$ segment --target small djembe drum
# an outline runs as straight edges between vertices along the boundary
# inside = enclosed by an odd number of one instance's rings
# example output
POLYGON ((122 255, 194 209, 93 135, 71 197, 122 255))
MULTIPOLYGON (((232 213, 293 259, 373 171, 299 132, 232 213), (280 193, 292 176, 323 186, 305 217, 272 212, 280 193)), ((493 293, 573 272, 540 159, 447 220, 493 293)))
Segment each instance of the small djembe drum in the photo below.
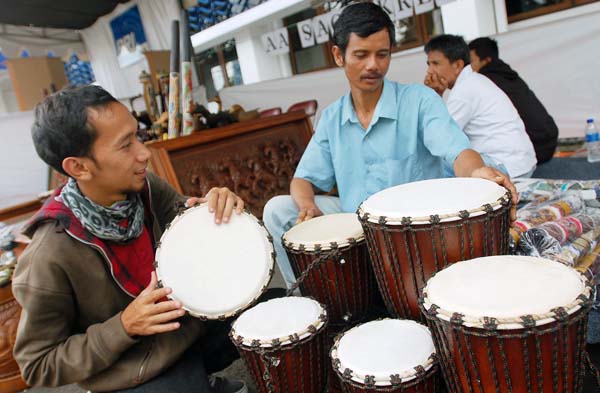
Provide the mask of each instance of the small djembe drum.
POLYGON ((327 307, 330 328, 338 331, 344 327, 364 319, 371 306, 376 285, 362 228, 355 214, 349 213, 340 213, 317 217, 294 226, 283 235, 283 244, 286 250, 303 295, 313 297, 327 307))
POLYGON ((366 199, 359 208, 358 215, 364 229, 379 289, 390 313, 399 318, 423 320, 418 307, 418 297, 428 278, 451 263, 477 257, 508 253, 511 194, 502 187, 491 181, 475 178, 448 178, 409 183, 383 190, 366 199))
POLYGON ((188 209, 182 212, 172 221, 163 234, 157 248, 155 266, 160 286, 168 286, 173 290, 169 297, 182 303, 183 307, 190 315, 203 319, 225 319, 236 315, 256 302, 260 296, 266 289, 273 274, 274 260, 274 252, 270 236, 262 224, 250 213, 233 214, 226 225, 217 225, 214 221, 214 214, 209 212, 208 205, 202 204, 188 209))
POLYGON ((423 292, 422 307, 433 335, 445 379, 451 393, 475 392, 480 393, 570 392, 579 393, 583 392, 584 354, 586 339, 587 316, 591 305, 590 296, 592 290, 590 282, 575 270, 558 262, 539 258, 515 256, 493 256, 452 264, 431 278, 423 292))
POLYGON ((385 392, 400 393, 430 393, 441 392, 441 381, 438 376, 438 368, 431 333, 427 327, 411 320, 383 319, 362 324, 351 329, 338 336, 330 354, 334 369, 342 382, 343 391, 347 393, 385 392))
POLYGON ((255 381, 260 393, 322 393, 326 385, 327 352, 325 331, 327 323, 327 315, 325 309, 316 300, 300 297, 288 297, 273 299, 259 304, 243 313, 233 324, 230 336, 255 381))

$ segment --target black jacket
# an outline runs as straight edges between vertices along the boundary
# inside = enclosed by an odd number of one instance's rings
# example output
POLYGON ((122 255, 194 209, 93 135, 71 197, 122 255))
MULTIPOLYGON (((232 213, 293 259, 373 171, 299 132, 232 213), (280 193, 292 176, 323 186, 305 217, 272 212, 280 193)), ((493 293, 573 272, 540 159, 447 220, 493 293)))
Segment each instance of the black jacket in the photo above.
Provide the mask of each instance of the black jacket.
POLYGON ((558 135, 558 129, 553 119, 533 92, 528 86, 510 66, 499 59, 497 59, 486 65, 479 70, 480 74, 484 75, 494 82, 509 98, 517 110, 524 123, 526 131, 532 141, 536 154, 538 164, 550 160, 556 148, 558 135))

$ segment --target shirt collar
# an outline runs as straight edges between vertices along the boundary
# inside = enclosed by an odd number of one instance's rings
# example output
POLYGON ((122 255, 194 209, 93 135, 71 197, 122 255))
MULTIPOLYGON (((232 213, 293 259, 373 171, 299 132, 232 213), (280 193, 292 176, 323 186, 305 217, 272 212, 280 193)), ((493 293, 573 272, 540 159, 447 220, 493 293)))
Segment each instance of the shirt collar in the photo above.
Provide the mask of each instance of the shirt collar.
MULTIPOLYGON (((384 81, 382 93, 379 99, 374 113, 373 118, 375 120, 381 117, 392 119, 396 118, 395 114, 397 105, 397 98, 392 83, 385 79, 384 81)), ((344 98, 342 112, 342 125, 349 121, 357 123, 358 119, 352 103, 351 93, 349 92, 344 98)))

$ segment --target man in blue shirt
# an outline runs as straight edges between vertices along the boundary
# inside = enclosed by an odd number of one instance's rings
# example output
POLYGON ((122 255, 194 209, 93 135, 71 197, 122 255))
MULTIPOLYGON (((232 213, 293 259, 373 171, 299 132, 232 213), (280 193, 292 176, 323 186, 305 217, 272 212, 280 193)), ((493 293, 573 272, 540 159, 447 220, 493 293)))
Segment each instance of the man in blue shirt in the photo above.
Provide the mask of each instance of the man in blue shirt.
POLYGON ((289 288, 294 282, 295 278, 280 240, 282 235, 293 225, 320 215, 342 212, 354 212, 362 201, 376 192, 395 185, 420 180, 444 177, 443 167, 444 161, 452 166, 457 176, 486 178, 501 184, 512 191, 515 204, 517 194, 510 180, 504 173, 485 165, 478 153, 471 149, 468 138, 451 118, 443 101, 433 90, 419 84, 402 85, 384 79, 390 65, 392 45, 395 41, 395 28, 387 13, 374 3, 358 3, 346 7, 334 25, 334 46, 332 50, 336 65, 343 67, 350 86, 350 93, 340 98, 324 110, 315 132, 302 157, 290 186, 291 196, 281 196, 271 199, 264 208, 263 218, 266 226, 275 239, 278 265, 289 288), (329 192, 336 184, 340 197, 315 196, 314 188, 329 192))

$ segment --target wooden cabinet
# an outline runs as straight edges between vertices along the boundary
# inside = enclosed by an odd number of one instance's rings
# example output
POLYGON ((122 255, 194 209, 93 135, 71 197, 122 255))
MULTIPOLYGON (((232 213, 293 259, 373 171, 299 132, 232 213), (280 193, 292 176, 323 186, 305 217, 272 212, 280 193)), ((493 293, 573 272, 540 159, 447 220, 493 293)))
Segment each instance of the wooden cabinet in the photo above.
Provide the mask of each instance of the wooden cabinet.
POLYGON ((187 196, 202 196, 214 186, 226 186, 242 197, 254 215, 261 218, 264 205, 274 195, 289 194, 289 185, 301 156, 312 135, 311 123, 304 112, 293 112, 271 117, 247 121, 220 128, 200 131, 188 136, 147 144, 151 151, 151 169, 168 182, 178 191, 187 196))

